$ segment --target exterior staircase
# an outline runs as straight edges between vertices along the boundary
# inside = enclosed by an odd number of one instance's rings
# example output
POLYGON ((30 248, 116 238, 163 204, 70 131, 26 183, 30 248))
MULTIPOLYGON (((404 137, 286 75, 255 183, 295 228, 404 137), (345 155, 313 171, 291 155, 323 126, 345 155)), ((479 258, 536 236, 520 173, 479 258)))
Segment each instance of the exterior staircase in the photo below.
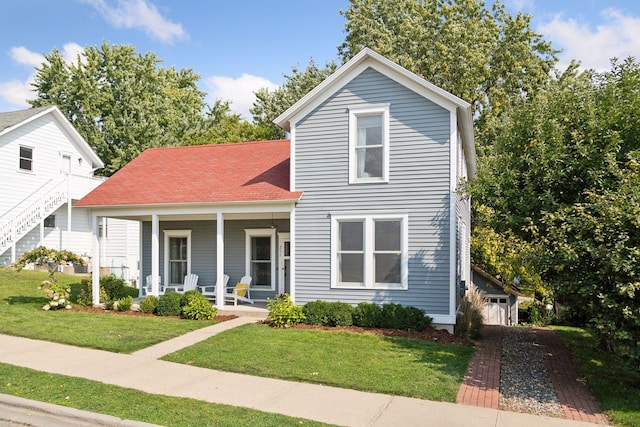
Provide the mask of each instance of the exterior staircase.
MULTIPOLYGON (((29 232, 36 227, 48 216, 54 212, 60 207, 67 202, 68 196, 68 176, 50 180, 9 211, 0 217, 0 255, 2 255, 9 249, 15 247, 14 245, 29 232)), ((13 253, 11 262, 15 262, 15 253, 13 253)))

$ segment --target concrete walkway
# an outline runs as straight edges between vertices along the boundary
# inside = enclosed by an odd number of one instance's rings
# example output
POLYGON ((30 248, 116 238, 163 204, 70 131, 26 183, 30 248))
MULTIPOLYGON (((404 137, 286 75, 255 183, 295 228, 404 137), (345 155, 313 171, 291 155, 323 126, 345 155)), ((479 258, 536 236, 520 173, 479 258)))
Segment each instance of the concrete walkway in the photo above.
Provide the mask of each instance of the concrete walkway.
POLYGON ((347 426, 422 426, 426 425, 494 427, 544 425, 552 427, 591 426, 595 424, 461 405, 380 394, 224 372, 163 361, 156 358, 202 340, 230 327, 257 320, 240 318, 212 326, 128 355, 84 348, 0 334, 0 362, 47 372, 83 378, 157 394, 192 398, 213 403, 227 404, 347 426))

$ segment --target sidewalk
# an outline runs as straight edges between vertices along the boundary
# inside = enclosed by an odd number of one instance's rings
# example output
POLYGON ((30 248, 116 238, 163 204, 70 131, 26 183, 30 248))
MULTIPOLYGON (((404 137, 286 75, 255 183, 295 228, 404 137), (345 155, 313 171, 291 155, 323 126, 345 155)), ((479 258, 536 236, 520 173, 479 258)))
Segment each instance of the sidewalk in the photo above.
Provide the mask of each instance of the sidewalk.
POLYGON ((239 318, 203 329, 128 355, 4 335, 0 335, 0 362, 47 372, 84 378, 152 393, 181 397, 187 397, 209 402, 227 404, 341 425, 356 426, 422 426, 426 425, 496 427, 542 425, 553 427, 590 426, 595 424, 461 405, 380 394, 224 372, 157 360, 161 356, 200 341, 220 331, 255 319, 239 318))

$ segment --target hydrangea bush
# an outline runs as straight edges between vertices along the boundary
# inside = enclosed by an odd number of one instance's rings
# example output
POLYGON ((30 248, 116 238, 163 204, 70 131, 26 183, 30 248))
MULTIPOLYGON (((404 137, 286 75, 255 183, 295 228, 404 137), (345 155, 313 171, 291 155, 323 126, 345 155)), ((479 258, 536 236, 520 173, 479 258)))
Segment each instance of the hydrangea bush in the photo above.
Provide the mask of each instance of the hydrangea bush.
POLYGON ((45 297, 49 298, 49 302, 42 307, 43 310, 71 309, 71 305, 69 299, 70 288, 52 282, 46 279, 39 288, 44 290, 45 297))

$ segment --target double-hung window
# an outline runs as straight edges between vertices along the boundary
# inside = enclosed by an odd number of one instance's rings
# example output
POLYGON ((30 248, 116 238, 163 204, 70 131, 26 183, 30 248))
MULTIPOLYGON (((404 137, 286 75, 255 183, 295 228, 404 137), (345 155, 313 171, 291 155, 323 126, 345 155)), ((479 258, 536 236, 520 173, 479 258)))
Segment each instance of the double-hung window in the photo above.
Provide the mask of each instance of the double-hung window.
POLYGON ((184 284, 184 277, 191 273, 191 230, 164 230, 165 283, 171 286, 181 285, 184 284))
POLYGON ((332 278, 331 283, 333 288, 366 288, 389 289, 406 289, 408 273, 408 214, 380 213, 378 214, 338 214, 332 215, 332 278))
POLYGON ((246 241, 246 273, 252 277, 252 288, 262 288, 275 290, 276 264, 276 248, 275 244, 276 240, 276 229, 245 229, 246 241))
POLYGON ((388 182, 389 158, 389 106, 387 104, 362 107, 349 108, 349 145, 350 149, 349 158, 349 183, 388 182))
POLYGON ((33 148, 24 146, 19 146, 19 169, 25 171, 33 171, 33 148))

